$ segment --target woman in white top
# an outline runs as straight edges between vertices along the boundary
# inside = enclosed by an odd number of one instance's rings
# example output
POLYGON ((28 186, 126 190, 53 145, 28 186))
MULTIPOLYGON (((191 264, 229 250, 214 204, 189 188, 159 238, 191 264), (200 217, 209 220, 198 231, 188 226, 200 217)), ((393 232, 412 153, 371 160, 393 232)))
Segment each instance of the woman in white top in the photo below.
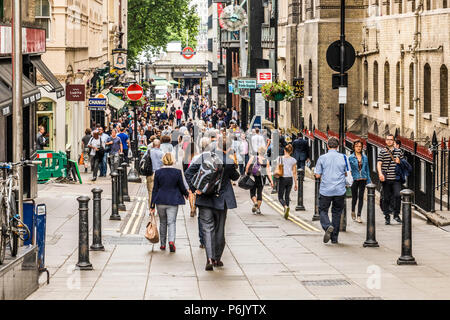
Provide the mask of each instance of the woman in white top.
POLYGON ((161 138, 161 144, 160 148, 163 153, 163 154, 170 153, 174 156, 174 148, 172 144, 171 143, 171 137, 168 135, 163 135, 161 138))
POLYGON ((88 147, 91 149, 90 154, 92 157, 92 161, 91 165, 93 176, 92 181, 96 181, 100 161, 102 161, 104 155, 105 149, 104 150, 105 147, 103 143, 100 138, 98 131, 94 131, 92 137, 89 142, 88 147))
POLYGON ((293 153, 293 148, 291 144, 288 144, 284 149, 284 156, 280 156, 278 159, 277 164, 283 164, 283 175, 279 179, 278 198, 281 204, 284 208, 284 218, 288 219, 290 210, 289 206, 290 200, 290 192, 294 183, 294 189, 296 192, 298 187, 297 176, 297 162, 295 158, 291 157, 292 151, 293 153))

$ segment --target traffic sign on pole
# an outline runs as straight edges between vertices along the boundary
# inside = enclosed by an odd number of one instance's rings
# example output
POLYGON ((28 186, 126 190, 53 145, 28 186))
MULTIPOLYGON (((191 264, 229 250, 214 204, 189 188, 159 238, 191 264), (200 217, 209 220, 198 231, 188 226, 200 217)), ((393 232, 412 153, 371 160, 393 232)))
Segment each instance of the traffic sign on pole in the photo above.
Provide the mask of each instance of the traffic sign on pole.
POLYGON ((143 95, 143 89, 140 85, 136 84, 131 84, 127 89, 126 93, 129 99, 133 101, 137 101, 141 99, 143 95))

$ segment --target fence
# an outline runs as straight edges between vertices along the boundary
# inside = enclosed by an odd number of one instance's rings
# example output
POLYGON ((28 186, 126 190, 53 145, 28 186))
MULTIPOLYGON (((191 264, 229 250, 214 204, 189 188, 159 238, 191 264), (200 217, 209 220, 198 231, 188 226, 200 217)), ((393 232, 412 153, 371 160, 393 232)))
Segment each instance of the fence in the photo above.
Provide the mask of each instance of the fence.
MULTIPOLYGON (((417 142, 398 135, 395 137, 403 143, 401 147, 407 160, 411 165, 413 169, 412 173, 407 179, 404 186, 414 191, 414 204, 418 207, 425 211, 434 212, 437 199, 439 205, 438 210, 450 210, 450 190, 449 186, 450 160, 450 140, 443 139, 440 144, 437 141, 435 133, 434 135, 431 149, 420 145, 417 142)), ((369 132, 367 139, 362 138, 357 135, 347 131, 344 138, 346 155, 350 155, 353 149, 353 142, 359 140, 363 143, 364 149, 369 161, 372 182, 376 185, 378 190, 381 191, 381 184, 378 177, 377 168, 378 153, 385 145, 385 139, 369 132)), ((327 152, 327 139, 332 136, 339 138, 338 134, 330 130, 325 133, 314 128, 311 130, 303 130, 304 137, 308 140, 310 151, 311 166, 314 166, 319 156, 327 152)))

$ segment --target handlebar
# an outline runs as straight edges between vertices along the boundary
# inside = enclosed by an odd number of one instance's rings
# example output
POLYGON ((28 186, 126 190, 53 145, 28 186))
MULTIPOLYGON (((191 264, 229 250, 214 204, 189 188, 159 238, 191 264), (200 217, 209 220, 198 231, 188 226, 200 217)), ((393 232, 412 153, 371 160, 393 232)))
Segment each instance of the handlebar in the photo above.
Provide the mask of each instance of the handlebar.
POLYGON ((23 166, 27 166, 40 165, 42 162, 38 160, 25 160, 18 162, 14 163, 10 162, 0 162, 0 169, 10 169, 14 167, 23 166))

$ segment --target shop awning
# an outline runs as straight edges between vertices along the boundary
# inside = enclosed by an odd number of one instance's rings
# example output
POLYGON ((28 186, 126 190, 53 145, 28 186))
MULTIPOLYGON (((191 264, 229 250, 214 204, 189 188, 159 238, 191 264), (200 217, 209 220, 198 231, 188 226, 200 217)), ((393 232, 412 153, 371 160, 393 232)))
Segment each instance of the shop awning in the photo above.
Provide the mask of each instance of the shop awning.
POLYGON ((179 85, 179 82, 172 80, 168 82, 171 84, 174 85, 179 85))
POLYGON ((56 92, 57 99, 64 96, 64 89, 63 87, 50 70, 41 59, 41 57, 39 56, 35 56, 31 57, 31 62, 42 75, 49 83, 51 88, 50 92, 56 92))
POLYGON ((117 110, 119 110, 124 107, 125 103, 125 102, 113 94, 112 93, 108 93, 107 96, 108 100, 108 104, 112 107, 117 110))
POLYGON ((9 116, 12 112, 12 92, 4 85, 0 81, 0 115, 5 116, 9 116))
MULTIPOLYGON (((25 106, 36 101, 40 100, 41 94, 39 88, 32 83, 24 74, 22 80, 22 90, 23 102, 25 106)), ((0 79, 10 88, 12 88, 12 77, 13 79, 12 70, 12 66, 10 62, 3 61, 5 62, 0 62, 0 79)))
POLYGON ((170 85, 168 81, 166 80, 155 80, 150 84, 153 86, 168 86, 170 85))

